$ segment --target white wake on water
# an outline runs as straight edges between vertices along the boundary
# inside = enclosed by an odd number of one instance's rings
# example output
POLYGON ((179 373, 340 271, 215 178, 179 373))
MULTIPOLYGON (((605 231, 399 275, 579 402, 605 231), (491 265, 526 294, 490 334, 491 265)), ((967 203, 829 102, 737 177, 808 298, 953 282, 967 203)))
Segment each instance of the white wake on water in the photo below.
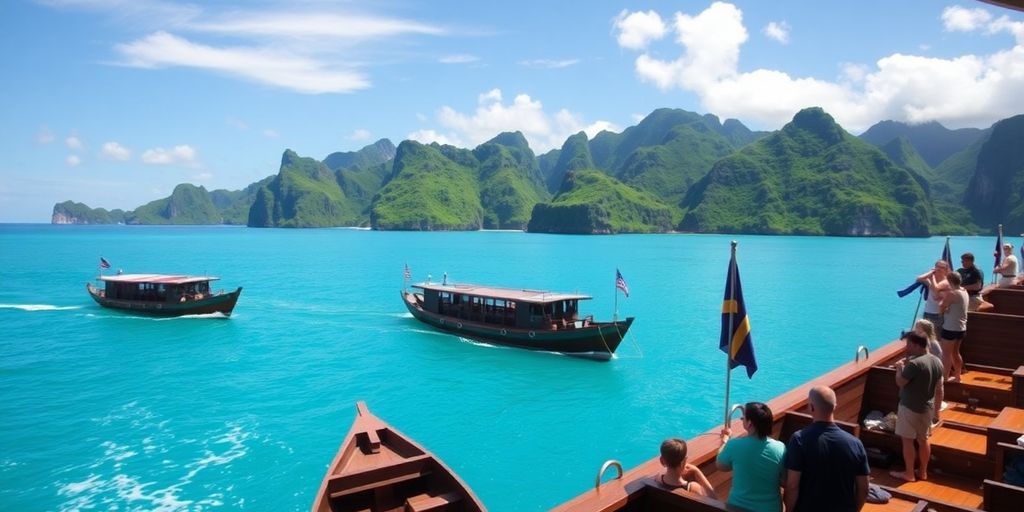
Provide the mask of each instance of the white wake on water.
POLYGON ((25 311, 57 311, 81 309, 84 306, 61 306, 42 304, 0 304, 0 309, 17 309, 25 311))
POLYGON ((93 463, 63 468, 58 473, 81 475, 77 481, 66 479, 56 482, 57 494, 66 499, 58 508, 63 511, 88 509, 178 511, 203 510, 226 506, 241 508, 245 498, 232 494, 235 485, 225 476, 233 472, 232 463, 249 455, 251 445, 272 446, 290 451, 288 447, 259 434, 252 421, 227 421, 213 431, 199 438, 180 438, 169 426, 169 422, 134 400, 92 421, 108 429, 145 435, 127 442, 104 441, 99 444, 102 453, 93 463), (217 466, 225 467, 214 471, 217 466), (158 469, 152 467, 156 462, 158 469))

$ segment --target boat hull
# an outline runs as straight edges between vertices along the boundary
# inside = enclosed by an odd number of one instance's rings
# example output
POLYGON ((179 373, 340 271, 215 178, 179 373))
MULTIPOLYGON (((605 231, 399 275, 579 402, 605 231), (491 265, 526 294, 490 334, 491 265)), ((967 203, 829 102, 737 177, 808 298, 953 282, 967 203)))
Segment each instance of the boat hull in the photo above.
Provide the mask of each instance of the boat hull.
POLYGON ((230 317, 242 290, 242 286, 232 292, 217 294, 201 300, 195 300, 178 303, 111 299, 104 297, 102 291, 87 283, 86 287, 89 294, 100 306, 150 316, 170 317, 219 313, 230 317))
POLYGON ((370 413, 364 402, 358 402, 356 419, 326 473, 311 509, 312 512, 333 512, 423 510, 447 510, 467 512, 482 512, 487 510, 467 485, 437 457, 411 439, 370 413))
POLYGON ((548 351, 605 361, 610 359, 624 338, 634 319, 630 317, 620 321, 608 322, 592 322, 588 326, 556 330, 534 330, 488 324, 450 317, 426 311, 421 307, 413 293, 402 291, 403 303, 415 318, 438 329, 463 337, 497 345, 543 351, 548 351))

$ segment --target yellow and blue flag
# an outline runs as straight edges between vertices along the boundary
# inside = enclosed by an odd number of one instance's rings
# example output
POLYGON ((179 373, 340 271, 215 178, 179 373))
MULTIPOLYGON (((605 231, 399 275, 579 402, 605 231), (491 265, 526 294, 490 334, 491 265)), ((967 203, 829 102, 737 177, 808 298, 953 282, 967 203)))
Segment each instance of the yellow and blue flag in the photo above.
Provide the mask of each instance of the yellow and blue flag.
POLYGON ((748 378, 752 378, 757 369, 757 365, 752 342, 750 325, 743 298, 740 277, 734 254, 730 261, 722 311, 722 326, 720 344, 720 349, 729 356, 729 369, 741 365, 746 367, 748 378))

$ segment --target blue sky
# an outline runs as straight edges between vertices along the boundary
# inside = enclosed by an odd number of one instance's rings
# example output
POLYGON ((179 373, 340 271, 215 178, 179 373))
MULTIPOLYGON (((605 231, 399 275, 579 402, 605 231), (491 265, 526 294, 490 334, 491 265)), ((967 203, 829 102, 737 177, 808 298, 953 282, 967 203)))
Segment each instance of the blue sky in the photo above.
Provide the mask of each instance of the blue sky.
POLYGON ((815 1, 706 1, 471 2, 402 0, 370 2, 314 1, 10 0, 0 4, 0 52, 5 78, 0 81, 0 153, 0 222, 48 222, 54 203, 70 199, 96 207, 129 209, 168 195, 179 182, 235 190, 277 172, 285 148, 321 160, 331 152, 355 150, 378 139, 436 141, 472 147, 503 131, 522 130, 538 155, 560 145, 568 135, 584 130, 592 136, 602 129, 622 131, 656 108, 669 107, 739 119, 752 129, 777 130, 804 106, 822 106, 854 134, 885 118, 918 123, 935 119, 948 127, 987 127, 995 121, 1024 112, 1024 14, 978 2, 898 1, 825 2, 815 1))

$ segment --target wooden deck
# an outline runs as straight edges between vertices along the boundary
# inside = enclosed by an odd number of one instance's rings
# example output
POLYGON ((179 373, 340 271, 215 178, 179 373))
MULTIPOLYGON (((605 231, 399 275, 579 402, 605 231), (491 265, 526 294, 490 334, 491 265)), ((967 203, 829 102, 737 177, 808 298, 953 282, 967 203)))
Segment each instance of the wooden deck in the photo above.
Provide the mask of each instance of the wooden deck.
POLYGON ((882 486, 913 495, 930 502, 939 502, 963 507, 980 508, 983 501, 983 489, 980 481, 938 473, 930 474, 928 481, 907 482, 903 480, 892 477, 886 469, 873 468, 870 477, 871 482, 882 486))
MULTIPOLYGON (((870 361, 848 363, 768 402, 776 416, 772 436, 783 441, 799 418, 792 414, 806 412, 807 390, 816 385, 828 385, 835 390, 839 404, 835 412, 836 422, 845 422, 874 454, 871 481, 891 491, 893 499, 885 505, 866 504, 865 511, 919 511, 934 509, 938 512, 1019 512, 1024 509, 1024 488, 1003 483, 1002 460, 1014 452, 1024 455, 1024 449, 1016 447, 1016 439, 1024 433, 1024 291, 1001 294, 999 313, 970 313, 968 335, 961 352, 968 365, 961 382, 946 384, 947 410, 941 412, 942 424, 934 428, 931 440, 933 448, 928 481, 907 482, 890 477, 890 469, 903 470, 901 440, 895 434, 862 429, 858 425, 869 411, 895 412, 899 399, 892 363, 903 356, 903 342, 893 342, 871 353, 870 361)), ((642 512, 660 510, 695 512, 724 511, 728 509, 722 501, 688 498, 654 501, 658 493, 645 493, 636 489, 641 477, 657 474, 662 470, 656 458, 626 472, 621 479, 609 481, 553 509, 566 512, 642 512)), ((719 472, 713 465, 718 446, 717 428, 689 440, 689 462, 702 468, 725 501, 731 486, 731 473, 719 472)), ((732 423, 734 433, 741 430, 738 420, 732 423)))

